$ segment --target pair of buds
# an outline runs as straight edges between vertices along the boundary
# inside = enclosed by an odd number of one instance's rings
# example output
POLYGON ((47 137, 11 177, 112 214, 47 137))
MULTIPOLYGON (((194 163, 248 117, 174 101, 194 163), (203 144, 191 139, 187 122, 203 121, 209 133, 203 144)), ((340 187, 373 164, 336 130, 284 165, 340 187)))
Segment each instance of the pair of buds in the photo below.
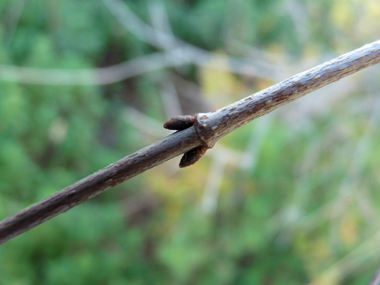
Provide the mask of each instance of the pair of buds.
MULTIPOLYGON (((186 115, 184 116, 179 116, 172 118, 163 125, 163 127, 167 129, 180 131, 188 128, 194 125, 194 124, 196 120, 196 116, 190 115, 186 115)), ((189 166, 197 162, 205 153, 208 148, 205 146, 199 146, 197 147, 192 149, 185 153, 181 159, 179 166, 181 168, 189 166)))

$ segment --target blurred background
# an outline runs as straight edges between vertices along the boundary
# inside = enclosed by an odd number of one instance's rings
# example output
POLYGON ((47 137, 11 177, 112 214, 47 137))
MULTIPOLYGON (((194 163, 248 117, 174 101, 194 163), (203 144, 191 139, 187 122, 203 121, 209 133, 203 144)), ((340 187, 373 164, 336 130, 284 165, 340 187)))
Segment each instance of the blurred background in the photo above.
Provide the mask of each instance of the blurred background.
MULTIPOLYGON (((183 169, 178 169, 179 157, 148 171, 37 227, 0 246, 0 284, 365 284, 380 265, 380 238, 380 193, 379 66, 374 66, 324 88, 241 127, 220 140, 196 165, 183 169)), ((161 0, 157 1, 87 0, 83 1, 1 0, 0 9, 0 219, 5 218, 113 162, 170 134, 161 124, 173 116, 215 110, 325 61, 379 39, 380 2, 376 0, 273 0, 267 1, 219 0, 161 0)))

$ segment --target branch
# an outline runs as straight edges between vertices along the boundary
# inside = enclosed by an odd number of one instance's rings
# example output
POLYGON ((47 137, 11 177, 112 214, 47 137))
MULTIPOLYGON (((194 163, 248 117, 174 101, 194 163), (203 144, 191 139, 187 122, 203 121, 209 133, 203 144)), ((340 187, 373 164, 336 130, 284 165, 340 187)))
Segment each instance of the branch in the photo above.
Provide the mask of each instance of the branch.
POLYGON ((143 56, 127 61, 107 67, 88 69, 77 69, 71 70, 57 69, 35 68, 0 64, 0 80, 33 84, 66 85, 102 85, 111 84, 135 76, 167 67, 178 66, 191 62, 183 57, 179 58, 171 55, 181 51, 181 49, 174 49, 163 52, 158 52, 143 56))
POLYGON ((184 123, 179 119, 173 119, 169 121, 173 126, 173 121, 176 129, 183 129, 131 155, 126 157, 87 177, 53 194, 41 201, 0 222, 0 244, 65 211, 138 174, 185 152, 185 166, 190 164, 191 156, 199 156, 204 153, 205 149, 212 147, 218 139, 242 125, 256 118, 264 115, 287 103, 360 70, 380 62, 380 41, 376 41, 302 73, 296 75, 288 79, 216 111, 187 117, 188 120, 184 123), (181 121, 178 126, 174 123, 181 121))
POLYGON ((270 87, 213 112, 201 114, 197 114, 194 125, 201 140, 203 145, 211 149, 217 140, 228 133, 250 121, 266 114, 282 106, 311 92, 321 88, 331 83, 339 80, 360 70, 380 62, 380 40, 379 40, 317 66, 304 72, 298 74, 270 87))
POLYGON ((138 151, 112 164, 61 190, 34 204, 12 216, 0 222, 0 244, 11 238, 16 236, 61 213, 65 212, 71 208, 99 194, 104 191, 121 183, 126 180, 187 151, 195 147, 199 146, 200 142, 194 128, 190 128, 179 132, 177 132, 138 151))
POLYGON ((118 20, 122 26, 123 26, 141 40, 154 46, 165 50, 172 49, 182 49, 175 56, 182 59, 184 58, 196 65, 207 67, 215 69, 232 71, 237 74, 243 74, 273 80, 275 81, 278 76, 276 76, 274 67, 257 60, 252 61, 252 59, 231 57, 231 56, 218 55, 217 60, 213 61, 211 59, 216 58, 214 54, 184 41, 176 37, 172 34, 148 25, 142 20, 121 0, 103 0, 103 1, 110 11, 118 20), (224 63, 228 62, 229 67, 224 63))

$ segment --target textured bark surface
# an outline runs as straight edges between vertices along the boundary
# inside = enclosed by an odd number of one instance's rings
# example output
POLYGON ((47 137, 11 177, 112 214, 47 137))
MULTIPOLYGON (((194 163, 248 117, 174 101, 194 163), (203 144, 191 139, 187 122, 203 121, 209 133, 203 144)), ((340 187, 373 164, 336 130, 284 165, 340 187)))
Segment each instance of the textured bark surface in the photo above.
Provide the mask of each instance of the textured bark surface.
POLYGON ((164 139, 134 153, 75 183, 31 206, 0 222, 0 244, 17 235, 61 213, 138 174, 178 155, 186 153, 181 162, 181 168, 195 163, 203 155, 207 148, 212 148, 217 140, 228 133, 254 119, 270 112, 285 104, 364 68, 380 62, 380 40, 361 48, 299 74, 214 112, 198 114, 194 116, 183 117, 168 121, 166 126, 172 128, 181 130, 164 139))
POLYGON ((302 73, 296 75, 270 87, 213 112, 197 114, 196 119, 195 126, 203 145, 211 148, 218 139, 239 127, 254 119, 264 115, 296 99, 367 67, 376 64, 380 62, 380 40, 363 47, 315 67, 302 73))
POLYGON ((71 208, 89 199, 110 188, 115 186, 132 177, 172 158, 199 146, 199 140, 194 128, 191 128, 175 133, 112 164, 69 186, 60 191, 53 194, 41 201, 32 205, 12 216, 0 222, 0 244, 21 233, 61 213, 65 212, 71 208))

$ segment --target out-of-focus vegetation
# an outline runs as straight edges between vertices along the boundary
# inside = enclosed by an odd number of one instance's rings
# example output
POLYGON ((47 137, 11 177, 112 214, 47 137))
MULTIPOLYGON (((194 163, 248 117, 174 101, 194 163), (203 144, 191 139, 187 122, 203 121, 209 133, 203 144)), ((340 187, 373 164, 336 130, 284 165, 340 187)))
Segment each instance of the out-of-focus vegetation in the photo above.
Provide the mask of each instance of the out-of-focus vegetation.
MULTIPOLYGON (((0 246, 0 284, 306 284, 362 284, 367 282, 378 266, 380 182, 379 67, 373 67, 323 89, 247 125, 226 136, 194 166, 179 171, 176 159, 142 174, 0 246)), ((0 6, 0 217, 4 218, 169 133, 160 127, 167 118, 180 114, 189 114, 216 109, 333 57, 378 39, 380 2, 376 0, 329 1, 295 0, 247 1, 233 0, 131 1, 111 0, 78 1, 2 0, 0 6)))

